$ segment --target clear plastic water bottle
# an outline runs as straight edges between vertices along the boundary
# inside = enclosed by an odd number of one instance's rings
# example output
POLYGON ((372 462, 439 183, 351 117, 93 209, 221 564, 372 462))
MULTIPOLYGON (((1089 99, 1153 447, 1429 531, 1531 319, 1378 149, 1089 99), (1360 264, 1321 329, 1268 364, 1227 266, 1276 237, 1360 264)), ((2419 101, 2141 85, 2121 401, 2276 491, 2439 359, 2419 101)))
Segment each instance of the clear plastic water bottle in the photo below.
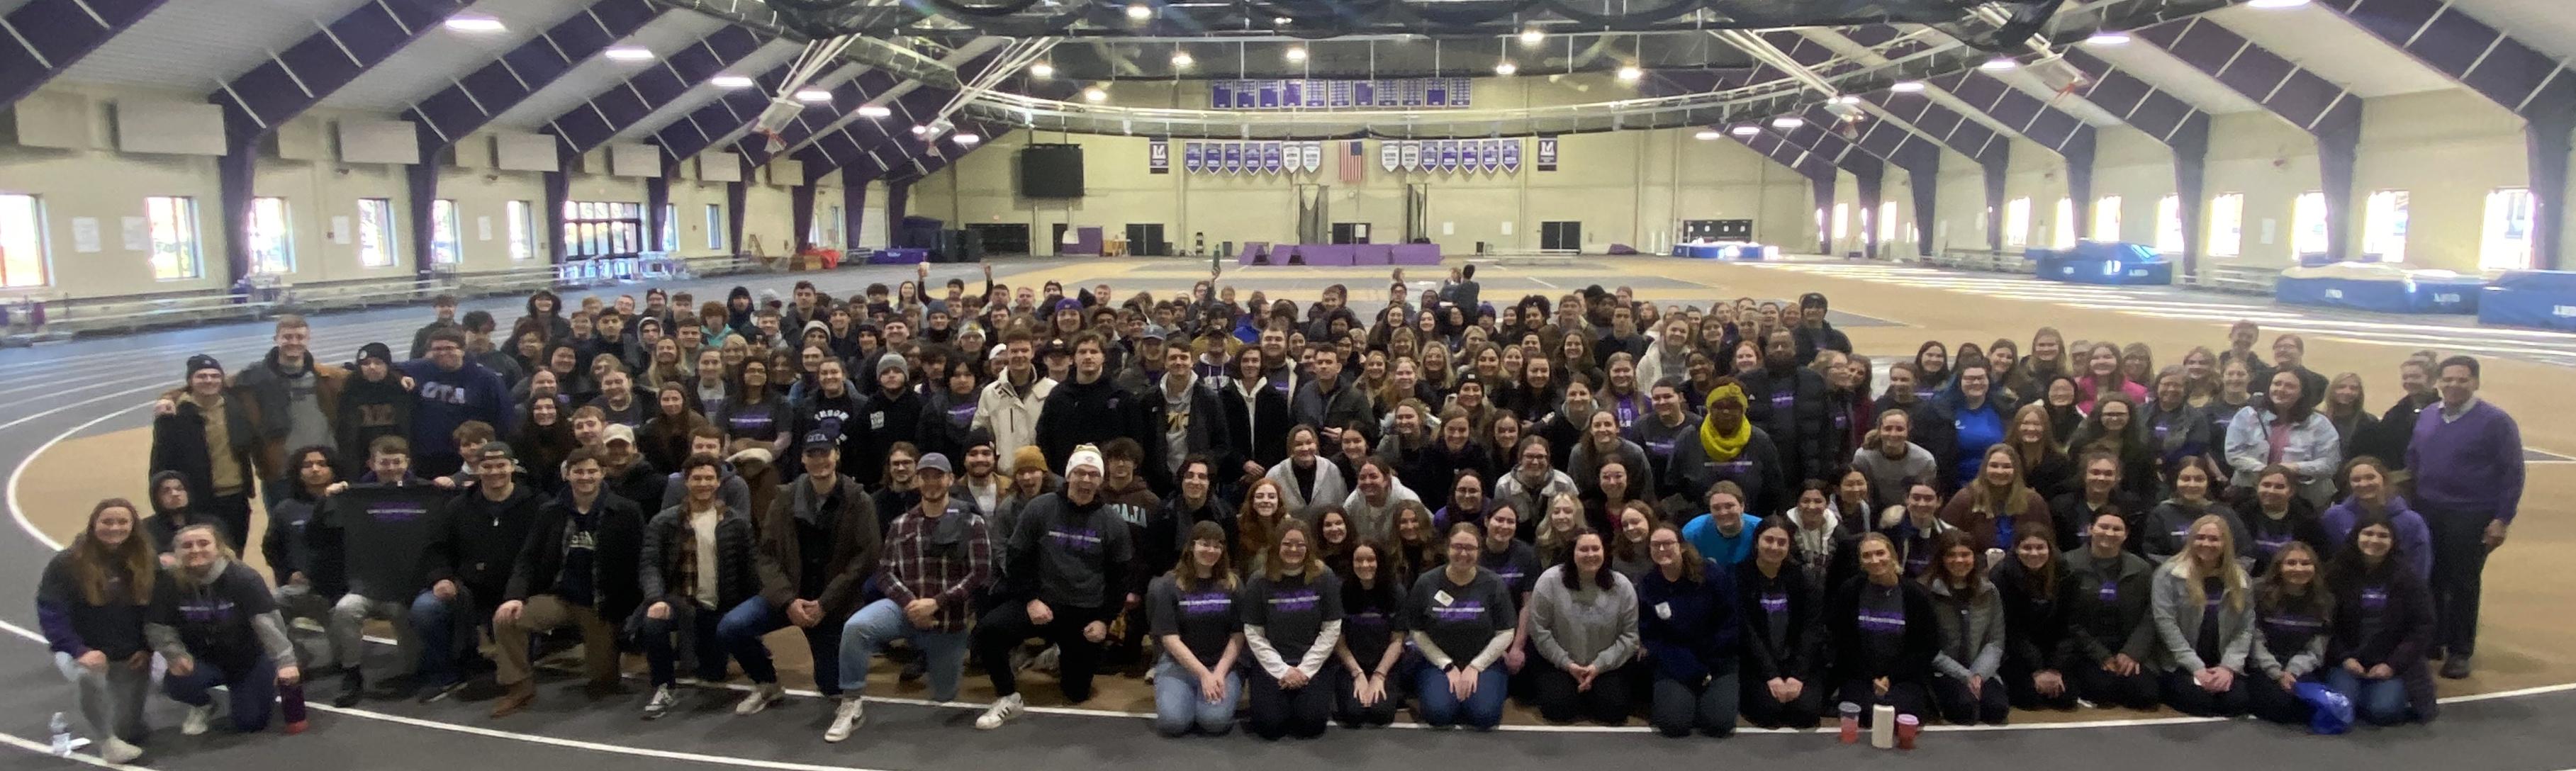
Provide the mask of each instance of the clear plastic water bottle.
POLYGON ((69 757, 73 751, 73 739, 70 723, 63 712, 57 712, 52 715, 49 724, 51 735, 51 753, 59 757, 69 757))

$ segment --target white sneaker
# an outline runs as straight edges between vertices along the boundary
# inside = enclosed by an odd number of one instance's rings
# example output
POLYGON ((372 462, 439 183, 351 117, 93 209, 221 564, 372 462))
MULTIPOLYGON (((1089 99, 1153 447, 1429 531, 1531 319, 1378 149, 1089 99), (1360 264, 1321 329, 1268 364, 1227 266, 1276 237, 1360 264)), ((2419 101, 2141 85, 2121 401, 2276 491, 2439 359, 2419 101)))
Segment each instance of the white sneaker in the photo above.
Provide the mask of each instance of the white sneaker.
POLYGON ((99 756, 104 762, 112 764, 123 764, 131 762, 139 758, 144 754, 144 750, 119 738, 110 737, 98 745, 99 756))
POLYGON ((657 688, 644 708, 643 717, 647 720, 659 719, 664 716, 677 705, 676 689, 671 685, 664 685, 657 688))
POLYGON ((1024 710, 1024 698, 1016 693, 998 699, 975 721, 976 728, 983 730, 992 730, 1000 727, 1010 720, 1020 715, 1024 710))
POLYGON ((851 695, 842 697, 835 708, 835 714, 824 735, 825 741, 836 743, 846 739, 859 727, 865 724, 863 701, 859 696, 851 695))
POLYGON ((753 691, 736 705, 735 714, 739 716, 747 716, 756 714, 784 697, 783 687, 775 683, 755 685, 753 691))
POLYGON ((1060 647, 1050 646, 1036 655, 1029 664, 1028 668, 1032 671, 1049 674, 1058 674, 1060 669, 1060 647))
POLYGON ((184 735, 193 736, 205 734, 209 731, 211 721, 215 711, 214 705, 190 707, 183 718, 181 731, 184 735))

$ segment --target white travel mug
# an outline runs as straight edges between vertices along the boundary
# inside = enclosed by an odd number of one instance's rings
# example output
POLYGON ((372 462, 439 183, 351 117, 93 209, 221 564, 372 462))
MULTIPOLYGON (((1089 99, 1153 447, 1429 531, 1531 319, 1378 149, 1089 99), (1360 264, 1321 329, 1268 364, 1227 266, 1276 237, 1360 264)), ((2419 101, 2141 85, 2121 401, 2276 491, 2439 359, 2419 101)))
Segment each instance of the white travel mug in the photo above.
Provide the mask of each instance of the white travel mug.
POLYGON ((1871 740, 1872 746, 1881 749, 1892 749, 1895 745, 1895 739, 1897 712, 1893 705, 1874 705, 1872 712, 1871 740))

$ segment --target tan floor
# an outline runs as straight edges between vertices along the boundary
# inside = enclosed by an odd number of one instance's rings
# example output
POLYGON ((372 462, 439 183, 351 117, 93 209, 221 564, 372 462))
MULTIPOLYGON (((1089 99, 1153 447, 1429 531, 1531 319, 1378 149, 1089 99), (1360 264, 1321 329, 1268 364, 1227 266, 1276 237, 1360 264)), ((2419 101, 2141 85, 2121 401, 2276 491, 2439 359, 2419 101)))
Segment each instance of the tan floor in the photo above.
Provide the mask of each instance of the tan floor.
MULTIPOLYGON (((2195 344, 2224 349, 2226 324, 2133 316, 1937 289, 1718 263, 1647 259, 1586 259, 1584 267, 1525 270, 1562 287, 1577 281, 1615 286, 1620 275, 1665 277, 1704 284, 1707 291, 1640 290, 1641 300, 1705 304, 1711 297, 1794 297, 1809 290, 1828 293, 1836 308, 1907 325, 1900 327, 1857 327, 1846 329, 1858 351, 1911 351, 1924 339, 1985 344, 2000 336, 2027 343, 2032 328, 2055 325, 2069 340, 2100 339, 2148 343, 2170 362, 2195 344)), ((2576 618, 2560 615, 2576 605, 2576 563, 2547 557, 2576 547, 2576 504, 2576 464, 2530 465, 2524 505, 2508 544, 2494 555, 2488 568, 2477 676, 2463 681, 2441 681, 2444 696, 2486 693, 2576 682, 2576 618)), ((31 522, 59 541, 77 533, 90 502, 114 494, 143 500, 148 430, 138 429, 66 440, 30 462, 20 483, 31 522)), ((2576 422, 2558 419, 2565 368, 2490 358, 2485 364, 2483 396, 2517 416, 2527 445, 2576 456, 2576 422)), ((2382 409, 2397 392, 2394 364, 2418 346, 2375 343, 2329 335, 2308 335, 2309 365, 2318 372, 2362 372, 2374 406, 2382 409)), ((1012 276, 1013 284, 1035 284, 1051 278, 1082 287, 1106 279, 1122 294, 1149 282, 1160 286, 1202 276, 1164 263, 1110 262, 1012 276)), ((1085 708, 1150 713, 1151 691, 1139 680, 1111 677, 1085 708)), ((804 644, 792 631, 770 638, 790 684, 811 678, 804 644)), ((1363 286, 1387 274, 1364 269, 1282 269, 1363 286)), ((926 698, 925 685, 896 687, 889 667, 872 676, 871 694, 926 698)), ((1260 272, 1228 269, 1227 282, 1257 288, 1260 272)), ((2038 720, 2126 717, 2125 712, 2026 716, 2038 720)), ((981 679, 970 679, 962 699, 978 702, 991 696, 981 679)), ((1484 277, 1492 287, 1513 274, 1513 268, 1488 268, 1484 277)), ((1028 688, 1034 703, 1049 703, 1052 687, 1028 688)), ((1407 279, 1436 280, 1441 271, 1416 267, 1407 279)), ((1304 302, 1312 292, 1279 293, 1304 302)), ((1515 708, 1514 722, 1535 720, 1515 708)))

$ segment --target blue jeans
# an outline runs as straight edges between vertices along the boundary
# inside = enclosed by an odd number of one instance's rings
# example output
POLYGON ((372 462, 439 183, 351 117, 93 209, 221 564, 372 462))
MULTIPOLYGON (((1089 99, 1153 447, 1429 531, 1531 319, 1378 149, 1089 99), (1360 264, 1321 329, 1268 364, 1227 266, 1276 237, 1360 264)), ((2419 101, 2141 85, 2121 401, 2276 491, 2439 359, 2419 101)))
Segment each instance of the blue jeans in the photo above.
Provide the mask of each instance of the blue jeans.
MULTIPOLYGON (((792 626, 783 608, 774 608, 764 598, 755 596, 726 613, 716 629, 719 641, 741 665, 746 675, 756 684, 775 684, 778 678, 771 656, 762 639, 767 633, 792 626)), ((839 669, 842 626, 827 618, 812 627, 803 629, 814 663, 816 688, 826 697, 838 697, 842 691, 839 669)))
POLYGON ((683 647, 673 644, 674 635, 688 635, 685 648, 696 657, 696 677, 709 684, 722 683, 726 678, 727 654, 725 646, 719 642, 718 626, 722 616, 711 610, 699 609, 689 614, 689 627, 682 628, 678 612, 670 619, 643 619, 639 633, 648 663, 652 684, 656 686, 670 685, 676 682, 676 669, 683 647))
POLYGON ((1193 728, 1210 736, 1223 735, 1231 731, 1243 687, 1242 675, 1232 671, 1223 673, 1224 693, 1220 701, 1212 703, 1203 698, 1198 679, 1168 655, 1163 655, 1153 673, 1156 718, 1154 722, 1156 730, 1167 738, 1187 735, 1193 728))
POLYGON ((926 656, 926 672, 935 701, 954 701, 957 697, 970 637, 969 631, 942 632, 927 630, 912 625, 892 599, 877 599, 852 615, 840 628, 839 659, 839 686, 843 691, 864 692, 870 662, 885 643, 895 639, 908 639, 926 656))
POLYGON ((1422 720, 1435 727, 1445 728, 1462 723, 1477 730, 1490 730, 1499 724, 1509 688, 1509 675, 1499 666, 1487 668, 1478 675, 1476 689, 1472 696, 1462 700, 1455 697, 1447 680, 1447 669, 1425 665, 1416 669, 1415 683, 1422 720))
POLYGON ((2346 698, 2352 704, 2357 718, 2375 725, 2393 725, 2413 719, 2403 677, 2372 680, 2354 675, 2339 665, 2326 671, 2325 681, 2328 686, 2346 698))
POLYGON ((450 600, 439 600, 432 591, 424 590, 411 602, 409 621, 420 644, 420 657, 417 672, 423 686, 436 688, 454 683, 460 680, 458 638, 461 634, 471 641, 478 637, 476 630, 489 621, 489 614, 477 619, 471 615, 477 607, 468 593, 462 590, 450 600))
POLYGON ((242 671, 229 673, 207 659, 197 659, 193 670, 187 675, 167 674, 163 682, 165 691, 171 698, 194 707, 203 707, 212 703, 211 688, 225 685, 229 691, 230 721, 237 732, 248 733, 260 731, 268 724, 277 696, 275 667, 264 654, 251 658, 246 664, 236 663, 242 671))

